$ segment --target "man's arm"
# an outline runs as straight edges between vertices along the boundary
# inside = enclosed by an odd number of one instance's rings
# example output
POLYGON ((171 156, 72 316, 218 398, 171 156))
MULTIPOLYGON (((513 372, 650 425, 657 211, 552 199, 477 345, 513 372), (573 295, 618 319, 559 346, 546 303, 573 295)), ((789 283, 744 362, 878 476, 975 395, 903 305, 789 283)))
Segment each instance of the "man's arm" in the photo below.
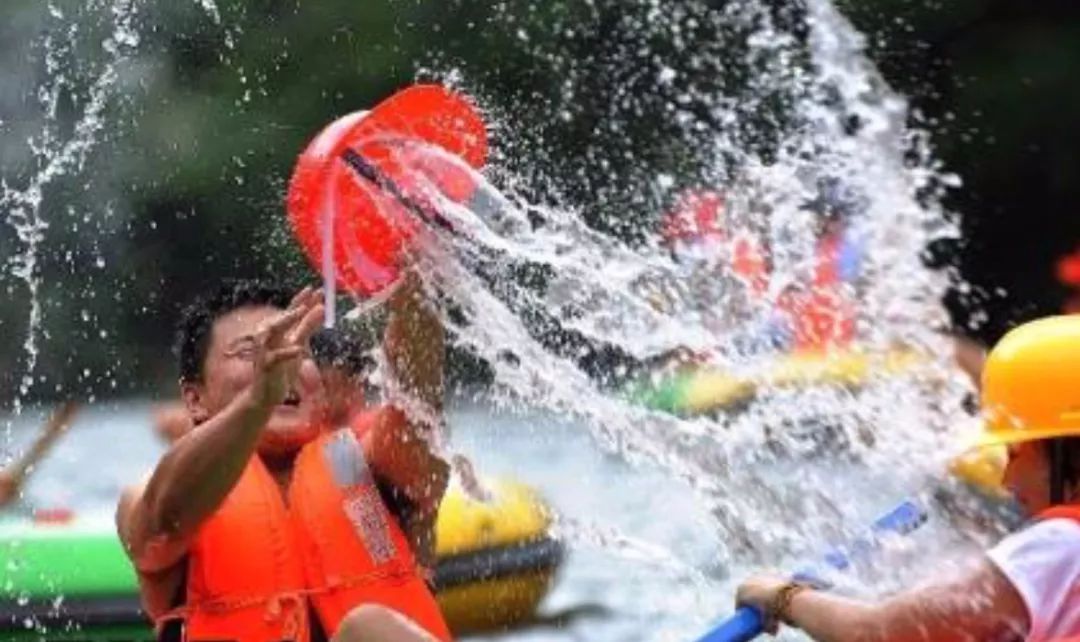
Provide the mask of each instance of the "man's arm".
MULTIPOLYGON (((819 591, 802 591, 793 596, 786 610, 788 620, 812 638, 821 642, 933 642, 999 639, 1011 632, 1019 640, 1030 627, 1027 609, 1018 592, 990 560, 985 559, 969 573, 955 580, 908 591, 875 604, 861 602, 819 591)), ((755 580, 741 586, 739 602, 767 610, 773 602, 782 580, 755 580)))
POLYGON ((223 410, 174 443, 160 461, 145 486, 129 489, 121 499, 117 513, 118 531, 128 553, 140 571, 151 572, 162 570, 178 562, 186 550, 188 540, 203 521, 217 509, 239 479, 255 450, 261 433, 274 408, 283 398, 303 354, 303 346, 321 320, 322 310, 314 293, 307 289, 298 295, 288 310, 272 319, 255 333, 254 382, 223 410))
POLYGON ((382 409, 373 426, 364 436, 365 455, 379 474, 423 510, 429 510, 438 504, 445 489, 449 473, 449 465, 433 453, 427 437, 441 426, 443 420, 444 390, 445 332, 435 311, 430 308, 424 298, 423 288, 415 275, 410 274, 389 300, 389 317, 384 339, 384 349, 394 384, 406 398, 382 409))
POLYGON ((273 407, 249 390, 243 393, 222 412, 195 428, 173 444, 160 461, 147 484, 127 490, 121 500, 117 515, 119 533, 139 571, 152 572, 166 568, 176 563, 186 550, 187 540, 204 520, 218 507, 234 486, 254 452, 261 432, 273 407))

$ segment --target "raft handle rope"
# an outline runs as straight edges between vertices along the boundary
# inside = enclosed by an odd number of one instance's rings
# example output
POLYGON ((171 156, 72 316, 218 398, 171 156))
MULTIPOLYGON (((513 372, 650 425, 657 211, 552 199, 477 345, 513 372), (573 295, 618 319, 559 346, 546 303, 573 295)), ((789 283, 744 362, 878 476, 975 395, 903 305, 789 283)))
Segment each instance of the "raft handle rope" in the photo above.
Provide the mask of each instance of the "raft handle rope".
MULTIPOLYGON (((858 538, 846 547, 837 547, 826 552, 821 559, 824 565, 838 571, 849 569, 855 559, 879 548, 884 537, 888 535, 905 535, 919 528, 928 518, 928 512, 916 502, 908 500, 901 503, 873 523, 867 536, 858 538)), ((732 616, 701 638, 696 642, 747 642, 764 632, 765 621, 764 616, 758 609, 751 607, 742 607, 732 616)), ((816 588, 828 588, 831 584, 824 580, 818 566, 812 565, 795 572, 792 581, 814 586, 816 588)))

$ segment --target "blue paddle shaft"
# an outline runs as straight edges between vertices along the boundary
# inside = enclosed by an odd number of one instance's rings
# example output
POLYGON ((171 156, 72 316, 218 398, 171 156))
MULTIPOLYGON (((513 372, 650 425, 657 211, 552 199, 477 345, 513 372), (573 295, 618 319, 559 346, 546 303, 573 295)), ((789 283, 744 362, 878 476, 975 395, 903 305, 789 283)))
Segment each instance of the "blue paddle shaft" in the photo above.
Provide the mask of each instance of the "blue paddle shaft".
POLYGON ((701 638, 698 642, 747 642, 761 634, 764 630, 764 620, 762 614, 754 607, 740 607, 735 614, 701 638))
MULTIPOLYGON (((877 547, 879 537, 885 534, 906 534, 916 529, 926 521, 927 514, 923 508, 911 501, 904 501, 896 507, 873 523, 869 537, 857 539, 846 550, 839 548, 832 549, 825 554, 822 561, 827 565, 837 570, 844 570, 851 566, 853 556, 867 552, 877 547)), ((764 631, 764 620, 762 614, 755 607, 739 607, 735 614, 701 638, 697 642, 746 642, 758 636, 764 631)), ((828 585, 813 568, 802 569, 794 575, 797 579, 815 584, 824 588, 828 585)))

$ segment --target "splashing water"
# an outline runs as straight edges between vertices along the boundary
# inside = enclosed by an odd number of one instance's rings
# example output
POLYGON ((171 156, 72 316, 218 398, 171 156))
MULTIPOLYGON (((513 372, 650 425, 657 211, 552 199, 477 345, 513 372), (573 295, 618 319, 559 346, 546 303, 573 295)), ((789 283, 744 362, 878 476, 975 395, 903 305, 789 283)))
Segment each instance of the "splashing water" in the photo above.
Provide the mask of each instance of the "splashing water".
MULTIPOLYGON (((957 233, 939 206, 942 190, 957 183, 935 163, 924 133, 908 127, 907 104, 890 90, 862 53, 862 38, 827 0, 809 0, 795 24, 779 24, 763 2, 730 3, 720 11, 678 9, 665 16, 655 1, 626 0, 652 17, 641 26, 640 48, 659 38, 687 48, 687 23, 709 19, 738 34, 742 60, 752 71, 741 88, 691 86, 671 100, 672 145, 693 149, 705 169, 691 177, 634 157, 630 162, 658 201, 672 201, 679 188, 705 176, 701 186, 725 192, 727 225, 747 229, 767 246, 771 268, 763 297, 751 296, 723 253, 693 264, 675 261, 652 229, 630 242, 585 221, 594 203, 563 196, 556 207, 530 198, 547 177, 525 166, 546 151, 527 148, 511 117, 496 118, 501 158, 488 177, 470 171, 478 191, 466 205, 445 197, 437 181, 421 172, 413 178, 420 197, 449 219, 455 231, 428 229, 415 256, 454 343, 488 364, 494 381, 491 402, 505 408, 541 407, 580 419, 603 445, 632 462, 653 466, 685 481, 714 515, 725 540, 724 562, 781 564, 860 527, 869 512, 905 493, 923 493, 956 443, 964 386, 936 355, 949 354, 936 330, 946 323, 941 301, 948 277, 928 271, 919 257, 930 243, 957 233), (871 355, 902 347, 924 355, 920 365, 900 374, 873 376, 861 387, 766 388, 737 412, 682 418, 637 406, 622 393, 631 372, 617 363, 599 376, 582 365, 583 357, 612 349, 636 364, 679 349, 706 355, 711 365, 742 376, 763 372, 781 355, 766 336, 782 294, 812 279, 821 217, 803 205, 819 197, 820 185, 839 183, 856 204, 845 223, 864 248, 860 277, 847 291, 858 300, 857 345, 871 355), (770 125, 769 137, 745 125, 756 118, 770 125)), ((105 109, 115 96, 119 71, 139 44, 133 2, 113 2, 111 34, 102 44, 108 54, 102 66, 80 71, 68 60, 72 40, 47 36, 43 44, 48 75, 39 97, 46 124, 31 144, 36 171, 21 187, 4 180, 1 207, 23 246, 9 265, 29 291, 24 396, 33 380, 41 315, 37 251, 48 226, 41 214, 46 187, 62 174, 80 172, 104 125, 105 109), (94 77, 71 136, 63 137, 55 125, 55 111, 76 70, 94 77)), ((689 580, 703 597, 711 581, 666 551, 604 527, 565 522, 559 527, 569 538, 662 566, 689 580)), ((656 92, 676 86, 685 70, 657 55, 656 92)), ((427 157, 435 164, 461 164, 439 150, 402 143, 402 151, 427 157)), ((197 0, 216 25, 223 20, 214 0, 197 0)), ((567 77, 563 99, 571 103, 583 78, 567 77)), ((457 72, 446 80, 470 90, 469 74, 457 72)), ((394 208, 388 196, 362 185, 373 200, 394 208)), ((53 6, 54 19, 71 31, 79 28, 53 6)), ((514 107, 488 102, 491 114, 510 113, 514 107)), ((229 50, 240 31, 226 29, 229 50)), ((710 615, 703 600, 694 617, 710 615)), ((556 108, 552 120, 573 119, 556 108)), ((628 89, 619 100, 636 99, 628 89)))
MULTIPOLYGON (((418 168, 412 178, 420 197, 451 222, 454 232, 432 229, 417 257, 432 295, 443 295, 443 318, 457 345, 480 357, 493 371, 496 404, 545 407, 583 420, 600 441, 629 460, 659 466, 690 484, 719 521, 732 559, 775 562, 806 553, 813 542, 834 541, 866 523, 867 515, 906 493, 925 493, 943 473, 946 458, 958 448, 965 384, 939 356, 951 353, 940 331, 947 323, 941 300, 949 280, 924 266, 921 253, 933 242, 957 234, 938 203, 944 189, 959 184, 933 161, 924 133, 907 127, 907 103, 890 90, 863 55, 861 37, 827 0, 806 3, 804 51, 796 38, 772 24, 763 8, 745 3, 729 7, 722 19, 754 25, 746 56, 766 69, 754 79, 750 99, 781 95, 789 102, 780 143, 768 155, 756 154, 736 132, 688 131, 693 143, 715 159, 716 186, 729 194, 729 220, 761 234, 771 251, 772 268, 764 299, 750 301, 725 258, 713 259, 696 275, 662 251, 653 232, 645 244, 632 245, 590 227, 573 203, 553 208, 528 202, 511 176, 502 191, 473 171, 478 193, 464 206, 443 195, 437 180, 418 168), (805 207, 828 184, 839 184, 854 202, 844 224, 864 246, 861 276, 846 292, 858 300, 857 349, 874 355, 900 348, 921 354, 921 364, 903 373, 871 373, 866 385, 767 389, 738 413, 681 419, 630 405, 606 377, 591 377, 578 362, 584 351, 614 345, 638 361, 681 348, 708 355, 711 362, 735 373, 759 373, 779 356, 767 341, 746 339, 765 333, 782 293, 812 279, 821 216, 805 207), (863 497, 850 497, 854 480, 860 480, 863 497), (711 280, 705 288, 693 287, 693 279, 711 280)), ((754 106, 718 95, 707 104, 715 122, 734 122, 754 106)), ((445 153, 402 142, 401 154, 427 156, 429 167, 456 163, 460 172, 471 171, 445 153)), ((394 208, 389 197, 360 182, 372 200, 394 208)), ((513 124, 502 123, 498 130, 513 138, 513 124)), ((670 186, 676 181, 659 176, 657 183, 670 186)), ((945 548, 947 537, 932 546, 945 548)))
POLYGON ((48 3, 50 19, 65 27, 47 29, 40 45, 44 59, 46 81, 38 88, 37 98, 44 120, 40 134, 27 141, 34 165, 38 168, 23 186, 12 186, 6 176, 0 181, 0 206, 6 223, 13 228, 24 250, 9 257, 10 274, 24 282, 27 292, 28 317, 23 345, 26 355, 24 371, 14 405, 16 416, 21 412, 22 401, 33 383, 38 356, 38 338, 42 317, 38 269, 39 249, 49 225, 42 215, 46 187, 65 175, 81 173, 105 123, 105 111, 113 97, 118 78, 118 70, 139 44, 139 36, 133 25, 135 14, 132 1, 124 0, 111 4, 111 32, 99 43, 105 54, 104 61, 88 70, 82 70, 75 63, 81 36, 79 22, 67 22, 64 14, 56 4, 48 3), (70 98, 79 88, 80 72, 93 78, 69 136, 63 135, 57 113, 61 100, 70 98))
POLYGON ((196 0, 197 4, 211 17, 215 24, 221 24, 221 14, 214 0, 196 0))

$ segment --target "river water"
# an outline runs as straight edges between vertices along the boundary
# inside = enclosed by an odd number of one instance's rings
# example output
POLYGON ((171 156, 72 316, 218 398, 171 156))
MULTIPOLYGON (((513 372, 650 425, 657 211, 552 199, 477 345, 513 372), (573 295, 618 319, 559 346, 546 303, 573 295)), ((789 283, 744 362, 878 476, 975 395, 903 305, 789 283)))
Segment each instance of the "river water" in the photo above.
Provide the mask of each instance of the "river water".
MULTIPOLYGON (((543 412, 498 412, 484 404, 458 402, 450 409, 451 448, 468 456, 482 475, 517 479, 537 489, 558 514, 558 532, 568 543, 569 555, 536 625, 484 639, 536 642, 582 640, 690 640, 731 609, 732 583, 755 566, 739 562, 727 569, 715 521, 686 484, 648 466, 632 466, 597 445, 583 427, 543 412)), ((149 401, 141 400, 107 401, 81 411, 73 427, 31 479, 19 510, 62 506, 90 512, 111 511, 120 488, 147 473, 163 448, 151 430, 149 401)), ((903 483, 886 470, 857 482, 833 462, 823 460, 808 466, 833 472, 818 479, 834 485, 830 494, 869 520, 899 497, 903 483)), ((960 542, 932 518, 930 526, 889 548, 882 556, 887 565, 911 565, 913 571, 880 578, 864 574, 855 590, 886 589, 895 582, 921 576, 929 566, 912 563, 930 548, 941 554, 946 541, 951 551, 960 542)), ((13 423, 13 442, 18 449, 26 444, 44 415, 31 408, 13 423)), ((781 477, 792 472, 777 470, 765 473, 781 477)), ((772 560, 778 565, 794 561, 772 560)))

